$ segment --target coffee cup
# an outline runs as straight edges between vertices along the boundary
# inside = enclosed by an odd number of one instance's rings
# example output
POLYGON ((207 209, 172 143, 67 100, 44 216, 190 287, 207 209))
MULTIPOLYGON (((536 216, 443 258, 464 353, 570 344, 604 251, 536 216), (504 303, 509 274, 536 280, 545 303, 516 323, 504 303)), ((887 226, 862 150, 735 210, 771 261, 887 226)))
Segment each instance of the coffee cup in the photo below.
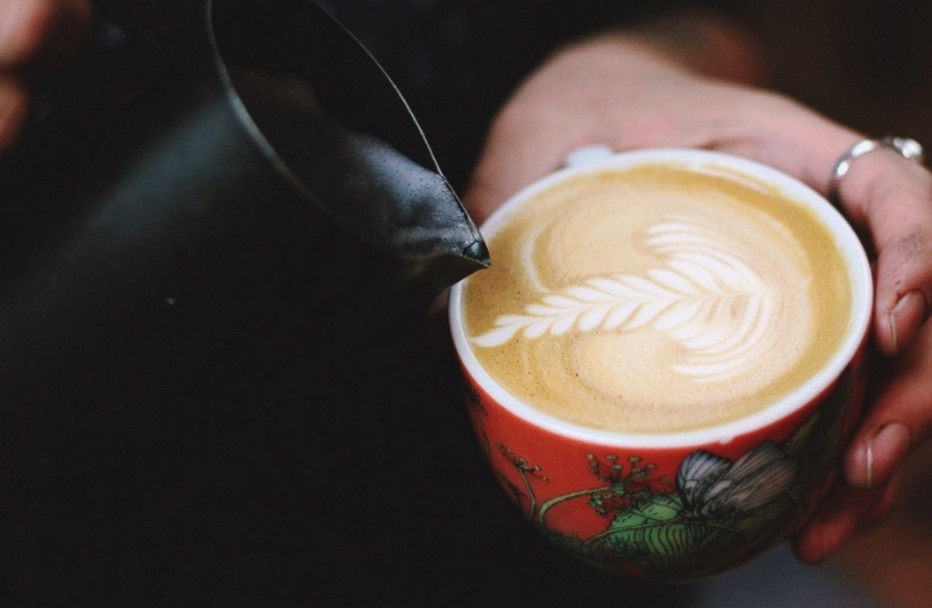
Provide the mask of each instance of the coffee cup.
POLYGON ((807 522, 837 475, 841 454, 859 418, 864 396, 864 368, 873 298, 871 267, 858 237, 838 211, 813 190, 783 172, 740 157, 704 150, 658 149, 591 157, 551 174, 518 193, 488 218, 481 229, 491 251, 492 266, 456 284, 450 291, 449 315, 454 345, 464 373, 466 402, 483 454, 503 489, 532 525, 572 555, 610 572, 662 581, 688 580, 732 569, 779 545, 807 522))

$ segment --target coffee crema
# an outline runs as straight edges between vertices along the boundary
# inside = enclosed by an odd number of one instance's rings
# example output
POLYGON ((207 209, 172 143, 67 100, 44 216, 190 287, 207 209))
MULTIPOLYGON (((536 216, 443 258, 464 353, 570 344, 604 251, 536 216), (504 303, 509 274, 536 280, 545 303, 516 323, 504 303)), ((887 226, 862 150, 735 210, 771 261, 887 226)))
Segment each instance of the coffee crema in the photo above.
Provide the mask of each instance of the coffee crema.
POLYGON ((802 385, 827 363, 842 341, 850 321, 851 285, 844 257, 829 230, 812 211, 771 187, 728 169, 700 169, 672 164, 655 164, 627 169, 604 169, 570 179, 535 195, 531 201, 497 216, 483 229, 493 260, 492 268, 471 276, 463 285, 463 317, 473 353, 492 377, 509 392, 544 413, 587 427, 622 432, 666 432, 701 428, 736 419, 766 407, 802 385))

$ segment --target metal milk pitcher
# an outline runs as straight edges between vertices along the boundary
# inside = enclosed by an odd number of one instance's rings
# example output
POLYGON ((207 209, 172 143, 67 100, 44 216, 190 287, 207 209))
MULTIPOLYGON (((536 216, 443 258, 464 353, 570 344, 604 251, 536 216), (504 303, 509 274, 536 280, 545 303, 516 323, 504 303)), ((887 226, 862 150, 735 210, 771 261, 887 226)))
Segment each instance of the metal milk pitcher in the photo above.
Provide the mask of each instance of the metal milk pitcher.
POLYGON ((25 480, 75 456, 68 451, 89 441, 88 430, 107 427, 115 434, 159 418, 165 409, 276 407, 264 399, 287 390, 290 375, 324 383, 335 367, 348 364, 398 306, 433 294, 490 262, 482 237, 443 176, 409 108, 381 67, 337 21, 310 0, 207 0, 154 2, 141 0, 119 15, 102 14, 96 41, 78 61, 48 80, 38 118, 15 153, 0 160, 4 216, 0 252, 0 451, 8 473, 25 480))

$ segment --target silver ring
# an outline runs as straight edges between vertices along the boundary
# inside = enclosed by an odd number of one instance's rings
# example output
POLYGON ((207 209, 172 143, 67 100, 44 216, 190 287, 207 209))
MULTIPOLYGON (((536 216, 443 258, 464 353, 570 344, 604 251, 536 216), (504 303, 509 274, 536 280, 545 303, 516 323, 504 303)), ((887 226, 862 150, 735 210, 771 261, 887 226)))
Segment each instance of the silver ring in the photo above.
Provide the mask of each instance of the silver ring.
POLYGON ((885 148, 893 150, 907 160, 921 164, 924 162, 924 150, 920 143, 910 138, 888 136, 881 139, 864 139, 858 142, 840 157, 834 166, 831 176, 828 189, 829 201, 835 205, 839 206, 838 186, 841 179, 847 175, 852 165, 852 161, 877 149, 885 148))

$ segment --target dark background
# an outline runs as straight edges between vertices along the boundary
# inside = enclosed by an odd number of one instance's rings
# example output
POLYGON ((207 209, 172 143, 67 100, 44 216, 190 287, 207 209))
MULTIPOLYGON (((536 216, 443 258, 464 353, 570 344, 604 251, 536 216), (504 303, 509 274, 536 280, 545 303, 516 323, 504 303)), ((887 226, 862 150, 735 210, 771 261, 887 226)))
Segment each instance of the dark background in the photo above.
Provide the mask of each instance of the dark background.
MULTIPOLYGON (((476 448, 459 398, 455 364, 443 334, 442 317, 423 323, 427 301, 418 301, 376 330, 366 348, 356 352, 323 383, 284 382, 251 411, 228 417, 219 403, 199 413, 143 419, 129 432, 101 428, 75 440, 76 460, 18 487, 0 487, 0 606, 239 606, 573 606, 608 603, 629 606, 699 606, 700 587, 643 584, 607 577, 561 555, 526 526, 487 473, 476 448)), ((932 62, 926 53, 932 25, 932 7, 923 1, 862 3, 786 1, 757 3, 758 24, 776 85, 817 109, 871 134, 901 133, 931 143, 932 62)), ((907 471, 902 502, 890 522, 851 546, 834 564, 850 586, 881 595, 884 605, 919 606, 929 585, 930 526, 923 510, 928 456, 920 453, 907 471)), ((455 157, 437 114, 425 111, 425 131, 445 142, 437 151, 442 164, 448 158, 453 176, 465 176, 468 167, 455 157)))

